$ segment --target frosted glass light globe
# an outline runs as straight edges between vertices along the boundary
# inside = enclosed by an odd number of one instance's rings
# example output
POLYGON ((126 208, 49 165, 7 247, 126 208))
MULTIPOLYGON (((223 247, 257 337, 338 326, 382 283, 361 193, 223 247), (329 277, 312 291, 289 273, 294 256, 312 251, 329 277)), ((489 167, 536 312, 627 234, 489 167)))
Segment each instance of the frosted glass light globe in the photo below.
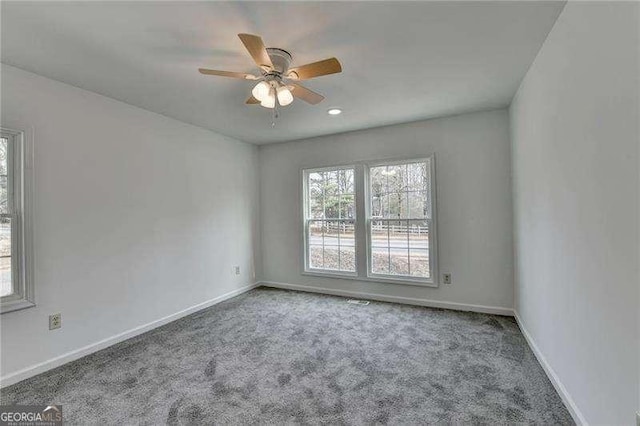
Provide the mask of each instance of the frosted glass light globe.
POLYGON ((268 94, 261 102, 261 106, 262 106, 266 108, 275 108, 276 97, 275 93, 276 92, 272 89, 268 94))
POLYGON ((269 94, 271 90, 271 88, 270 84, 265 81, 262 81, 259 83, 252 89, 252 93, 253 97, 260 101, 263 101, 269 94))
POLYGON ((286 106, 292 103, 293 99, 293 96, 290 90, 285 86, 280 86, 277 90, 277 95, 278 101, 281 106, 286 106))

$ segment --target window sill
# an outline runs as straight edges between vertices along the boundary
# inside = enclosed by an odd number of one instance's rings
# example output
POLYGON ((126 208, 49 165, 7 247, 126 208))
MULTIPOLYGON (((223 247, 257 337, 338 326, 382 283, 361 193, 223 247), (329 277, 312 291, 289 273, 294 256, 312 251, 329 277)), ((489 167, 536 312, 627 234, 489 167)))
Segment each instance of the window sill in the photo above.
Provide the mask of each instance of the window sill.
POLYGON ((435 288, 439 287, 438 283, 431 281, 422 281, 398 278, 371 276, 362 277, 355 274, 336 273, 315 271, 305 271, 300 274, 307 276, 338 279, 345 279, 349 280, 369 282, 402 285, 407 285, 414 286, 435 288))
POLYGON ((34 302, 28 300, 22 299, 17 300, 9 301, 2 302, 0 306, 0 314, 4 314, 10 312, 16 311, 36 306, 34 302))

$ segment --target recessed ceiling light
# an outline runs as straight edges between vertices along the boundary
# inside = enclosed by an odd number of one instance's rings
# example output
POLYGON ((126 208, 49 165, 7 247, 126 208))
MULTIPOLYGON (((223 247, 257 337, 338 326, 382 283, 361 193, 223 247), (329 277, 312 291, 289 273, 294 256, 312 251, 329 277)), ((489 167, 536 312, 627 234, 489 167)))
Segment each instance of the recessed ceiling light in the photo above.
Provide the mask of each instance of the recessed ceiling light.
POLYGON ((327 113, 330 115, 338 115, 342 113, 342 110, 338 108, 332 108, 327 111, 327 113))

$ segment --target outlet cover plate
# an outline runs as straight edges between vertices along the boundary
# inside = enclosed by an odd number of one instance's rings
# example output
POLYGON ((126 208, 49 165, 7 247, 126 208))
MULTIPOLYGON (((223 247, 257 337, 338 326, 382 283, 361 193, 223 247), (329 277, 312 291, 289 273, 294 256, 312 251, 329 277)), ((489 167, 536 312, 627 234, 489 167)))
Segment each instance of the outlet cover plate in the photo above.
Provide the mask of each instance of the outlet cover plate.
POLYGON ((444 273, 443 276, 443 283, 448 285, 452 283, 452 278, 450 273, 444 273))
POLYGON ((53 314, 49 316, 49 330, 52 330, 61 328, 61 315, 62 314, 58 313, 57 314, 53 314))

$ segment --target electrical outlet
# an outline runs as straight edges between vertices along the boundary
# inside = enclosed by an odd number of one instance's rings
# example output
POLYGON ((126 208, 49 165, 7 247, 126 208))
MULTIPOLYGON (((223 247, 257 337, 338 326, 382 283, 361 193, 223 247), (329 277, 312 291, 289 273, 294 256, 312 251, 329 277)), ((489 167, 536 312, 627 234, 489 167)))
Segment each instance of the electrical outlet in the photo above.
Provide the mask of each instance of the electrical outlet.
POLYGON ((52 330, 61 328, 61 315, 62 314, 58 313, 57 314, 53 314, 49 316, 49 330, 52 330))
POLYGON ((240 275, 240 266, 235 266, 235 273, 236 275, 240 275))
POLYGON ((441 276, 443 276, 443 283, 446 284, 451 284, 452 282, 452 278, 450 273, 445 273, 441 276))

